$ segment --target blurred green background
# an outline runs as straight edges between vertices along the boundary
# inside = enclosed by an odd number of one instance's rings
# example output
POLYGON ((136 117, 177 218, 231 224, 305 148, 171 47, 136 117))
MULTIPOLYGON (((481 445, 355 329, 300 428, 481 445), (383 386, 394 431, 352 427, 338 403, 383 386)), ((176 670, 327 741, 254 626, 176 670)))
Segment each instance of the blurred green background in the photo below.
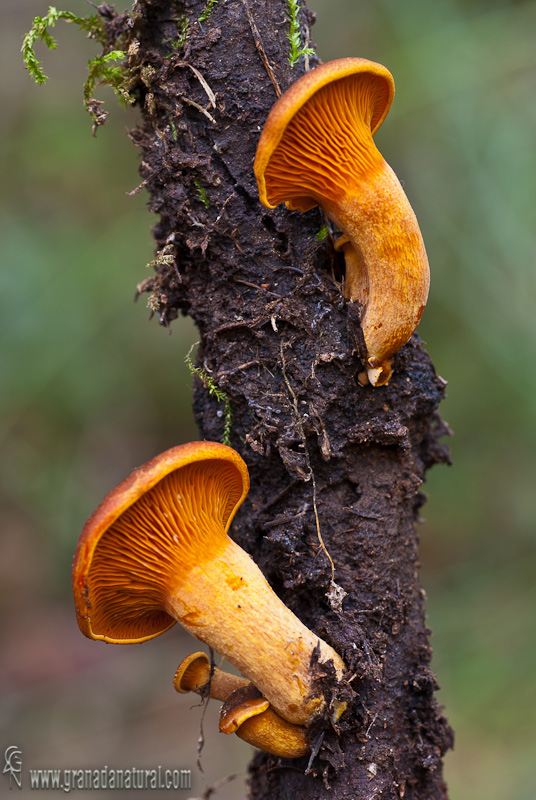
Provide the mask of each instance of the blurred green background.
MULTIPOLYGON (((70 560, 82 522, 107 491, 136 465, 166 447, 197 437, 190 408, 190 381, 183 358, 197 335, 188 319, 174 321, 171 334, 149 319, 145 298, 132 302, 137 283, 145 278, 153 252, 146 194, 126 195, 138 185, 138 155, 125 130, 136 124, 136 112, 121 112, 110 92, 102 91, 111 119, 94 140, 81 100, 87 60, 98 52, 73 26, 59 23, 57 52, 38 51, 50 80, 46 87, 35 87, 22 66, 18 49, 34 15, 47 11, 42 0, 4 0, 0 14, 1 145, 0 396, 0 613, 1 747, 19 745, 26 767, 151 766, 192 767, 194 774, 193 795, 234 769, 241 775, 218 792, 218 798, 241 798, 249 748, 234 737, 218 736, 213 718, 206 718, 205 776, 194 769, 199 716, 170 686, 175 666, 193 643, 178 630, 138 648, 119 648, 86 641, 78 631, 70 598, 70 560)), ((419 330, 440 373, 450 384, 441 412, 453 429, 453 467, 435 467, 428 477, 421 552, 441 701, 456 732, 456 749, 445 760, 452 800, 534 800, 536 780, 536 272, 535 268, 536 176, 536 2, 477 0, 309 0, 319 19, 312 32, 322 60, 356 54, 384 63, 394 75, 398 95, 376 142, 403 182, 420 222, 432 269, 431 296, 419 330)), ((70 0, 64 7, 81 15, 92 12, 86 3, 70 0)))

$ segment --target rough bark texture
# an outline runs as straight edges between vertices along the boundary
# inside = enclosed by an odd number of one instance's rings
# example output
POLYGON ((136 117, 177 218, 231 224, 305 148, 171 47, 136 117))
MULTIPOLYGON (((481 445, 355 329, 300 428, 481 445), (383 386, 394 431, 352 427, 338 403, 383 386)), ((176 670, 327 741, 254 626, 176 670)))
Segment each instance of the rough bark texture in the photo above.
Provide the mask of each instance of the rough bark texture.
MULTIPOLYGON (((244 456, 251 473, 251 490, 231 533, 259 564, 274 588, 298 616, 342 655, 348 667, 350 707, 337 726, 321 725, 312 733, 318 752, 313 760, 281 761, 261 752, 251 766, 252 798, 365 798, 437 800, 446 798, 441 758, 452 743, 452 734, 433 697, 437 682, 429 667, 431 651, 424 619, 424 596, 418 580, 418 537, 414 526, 424 497, 418 492, 427 468, 449 456, 439 439, 445 432, 436 410, 445 390, 416 334, 395 358, 393 379, 386 388, 359 387, 355 377, 362 368, 357 311, 342 299, 339 283, 344 265, 334 258, 331 237, 321 244, 315 236, 323 221, 317 209, 304 215, 281 207, 270 213, 259 204, 252 164, 260 130, 276 95, 273 80, 284 90, 305 70, 304 61, 290 68, 286 0, 220 0, 200 23, 206 0, 138 0, 132 14, 108 20, 112 39, 121 32, 130 44, 130 61, 143 114, 143 126, 131 134, 142 155, 141 175, 159 220, 153 232, 160 254, 154 277, 142 285, 164 325, 184 312, 194 319, 200 331, 198 363, 230 398, 232 413, 231 444, 244 456), (319 530, 334 565, 334 574, 319 541, 319 530), (334 584, 346 593, 341 601, 334 584)), ((222 408, 196 378, 194 408, 202 439, 220 440, 223 429, 222 408)), ((313 15, 301 10, 302 36, 306 38, 313 15)))

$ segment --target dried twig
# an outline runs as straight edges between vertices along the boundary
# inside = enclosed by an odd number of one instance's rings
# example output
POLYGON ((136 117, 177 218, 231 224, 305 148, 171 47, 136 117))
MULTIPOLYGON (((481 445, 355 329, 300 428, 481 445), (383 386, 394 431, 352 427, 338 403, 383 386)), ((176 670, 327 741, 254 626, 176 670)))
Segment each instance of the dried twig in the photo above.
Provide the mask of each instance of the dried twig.
POLYGON ((321 532, 317 506, 317 492, 315 476, 312 468, 303 425, 299 412, 298 401, 295 393, 287 377, 283 346, 283 342, 281 339, 280 346, 280 351, 282 367, 282 375, 291 398, 296 420, 296 424, 303 445, 307 470, 309 474, 313 491, 313 509, 315 518, 318 540, 321 548, 330 563, 331 571, 330 589, 327 596, 331 606, 335 611, 340 611, 341 607, 342 601, 346 593, 343 588, 334 581, 335 571, 334 563, 325 545, 321 532))
POLYGON ((248 4, 248 0, 242 0, 248 19, 255 43, 257 49, 276 92, 277 97, 280 97, 282 93, 273 71, 269 63, 261 41, 260 34, 252 16, 251 11, 248 4))
POLYGON ((216 121, 208 111, 199 104, 183 95, 181 95, 181 101, 185 102, 195 108, 203 114, 215 125, 216 121))
POLYGON ((191 64, 187 62, 182 61, 175 62, 177 66, 186 67, 190 68, 193 72, 201 84, 209 99, 210 104, 212 108, 216 108, 216 98, 214 93, 210 87, 207 82, 198 70, 191 64))

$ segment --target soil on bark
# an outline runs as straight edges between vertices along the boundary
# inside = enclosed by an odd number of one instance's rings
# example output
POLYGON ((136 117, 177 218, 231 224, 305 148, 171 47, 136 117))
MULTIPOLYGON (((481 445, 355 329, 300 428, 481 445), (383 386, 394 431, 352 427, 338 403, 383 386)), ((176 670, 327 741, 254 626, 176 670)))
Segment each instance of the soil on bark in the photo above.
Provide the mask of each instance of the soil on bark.
MULTIPOLYGON (((428 467, 448 460, 448 449, 438 441, 447 431, 436 411, 445 389, 417 335, 395 356, 393 377, 386 388, 361 387, 355 378, 363 368, 358 309, 344 301, 340 290, 345 266, 333 252, 334 231, 322 242, 316 237, 325 220, 317 209, 303 214, 280 207, 271 212, 260 205, 252 167, 258 136, 279 87, 284 91, 308 66, 303 59, 292 69, 289 64, 287 3, 283 0, 220 0, 200 22, 208 4, 194 0, 138 0, 131 15, 108 16, 112 42, 120 33, 128 42, 135 93, 143 110, 143 124, 130 135, 141 151, 141 175, 158 221, 153 231, 158 253, 153 276, 139 285, 162 324, 170 326, 179 313, 191 315, 200 330, 197 363, 228 396, 232 413, 231 444, 244 457, 251 472, 251 491, 234 523, 231 536, 252 555, 284 602, 308 625, 339 652, 348 667, 345 684, 335 688, 329 674, 317 673, 328 691, 351 702, 338 724, 319 723, 310 733, 315 755, 312 759, 286 760, 259 753, 250 768, 252 798, 362 798, 446 800, 441 758, 452 743, 452 733, 433 696, 438 684, 429 666, 431 651, 424 616, 424 595, 418 579, 418 538, 415 525, 424 497, 419 490, 428 467)), ((196 378, 193 407, 202 438, 220 440, 224 426, 223 408, 196 378)), ((299 13, 302 41, 306 42, 314 16, 304 7, 299 13)))

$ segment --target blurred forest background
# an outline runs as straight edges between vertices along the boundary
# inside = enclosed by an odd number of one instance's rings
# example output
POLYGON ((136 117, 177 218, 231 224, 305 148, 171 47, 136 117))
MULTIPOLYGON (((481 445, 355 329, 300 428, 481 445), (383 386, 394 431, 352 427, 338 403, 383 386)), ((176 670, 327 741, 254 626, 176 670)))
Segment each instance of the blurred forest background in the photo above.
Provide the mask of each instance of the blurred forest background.
MULTIPOLYGON (((58 51, 37 50, 50 81, 37 88, 24 70, 18 49, 34 15, 46 13, 47 0, 2 0, 0 29, 1 132, 0 407, 0 626, 0 752, 10 745, 21 747, 24 767, 164 767, 193 769, 193 796, 234 769, 240 776, 219 791, 216 798, 240 799, 250 748, 235 738, 218 734, 213 710, 205 719, 204 775, 194 767, 200 713, 189 709, 196 703, 172 691, 175 666, 197 643, 177 629, 141 647, 114 647, 88 641, 77 630, 70 590, 70 562, 82 523, 105 493, 137 465, 163 449, 197 437, 190 408, 191 380, 183 359, 197 336, 189 319, 176 320, 170 333, 150 319, 144 296, 134 305, 135 284, 147 277, 153 250, 145 192, 127 196, 138 184, 138 153, 124 132, 136 124, 137 112, 120 110, 110 90, 101 90, 111 117, 95 139, 81 102, 87 62, 98 50, 73 25, 57 25, 58 51)), ((451 444, 454 467, 435 466, 424 488, 430 498, 423 510, 421 561, 441 701, 456 732, 456 749, 445 760, 452 800, 533 800, 536 782, 536 277, 535 261, 536 183, 536 2, 491 0, 309 0, 318 17, 312 32, 322 60, 357 54, 387 65, 398 88, 393 108, 377 137, 379 148, 400 177, 420 222, 432 269, 431 296, 419 329, 438 371, 448 382, 448 397, 440 410, 455 434, 451 444)), ((61 7, 86 16, 93 8, 80 0, 69 0, 61 7)))

